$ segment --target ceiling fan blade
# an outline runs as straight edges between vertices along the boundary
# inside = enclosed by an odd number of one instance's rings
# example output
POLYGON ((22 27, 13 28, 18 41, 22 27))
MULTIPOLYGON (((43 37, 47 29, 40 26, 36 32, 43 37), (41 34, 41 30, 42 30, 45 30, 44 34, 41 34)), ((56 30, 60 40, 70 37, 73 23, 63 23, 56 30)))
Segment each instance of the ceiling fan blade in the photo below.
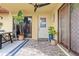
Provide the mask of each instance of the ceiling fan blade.
POLYGON ((36 12, 37 8, 45 6, 51 4, 49 3, 40 4, 36 3, 34 4, 32 3, 28 3, 32 5, 33 5, 35 9, 34 8, 34 12, 36 12))
POLYGON ((51 3, 44 3, 46 4, 42 4, 38 5, 38 7, 42 7, 50 4, 51 3))
POLYGON ((37 8, 38 7, 35 7, 34 12, 36 12, 37 8))
POLYGON ((28 3, 30 4, 34 6, 35 6, 36 3, 28 3))
POLYGON ((34 6, 35 9, 34 10, 35 13, 38 7, 37 2, 34 6))

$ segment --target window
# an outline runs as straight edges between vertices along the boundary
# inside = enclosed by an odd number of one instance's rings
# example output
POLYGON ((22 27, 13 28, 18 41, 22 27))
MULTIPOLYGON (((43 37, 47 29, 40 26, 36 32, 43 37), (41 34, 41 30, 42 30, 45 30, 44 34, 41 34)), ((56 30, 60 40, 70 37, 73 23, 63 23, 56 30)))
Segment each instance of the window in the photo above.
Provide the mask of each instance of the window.
POLYGON ((42 28, 46 28, 46 18, 40 18, 40 27, 42 28))

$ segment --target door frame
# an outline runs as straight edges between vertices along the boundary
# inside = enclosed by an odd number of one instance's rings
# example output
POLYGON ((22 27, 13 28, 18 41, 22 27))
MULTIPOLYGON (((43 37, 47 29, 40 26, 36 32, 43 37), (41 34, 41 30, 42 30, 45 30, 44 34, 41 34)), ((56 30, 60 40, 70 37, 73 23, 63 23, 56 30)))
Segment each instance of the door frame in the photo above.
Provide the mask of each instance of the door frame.
POLYGON ((40 19, 42 17, 46 18, 46 27, 48 28, 47 20, 47 16, 45 15, 39 15, 37 19, 38 19, 37 23, 38 23, 37 27, 38 25, 37 29, 38 27, 37 37, 38 41, 41 39, 49 39, 47 38, 39 38, 39 27, 40 23, 39 25, 40 19))
MULTIPOLYGON (((31 24, 31 36, 27 38, 32 38, 32 23, 31 24)), ((30 16, 25 16, 23 17, 28 17, 32 19, 34 17, 30 16)), ((32 22, 32 20, 30 21, 32 22)))
MULTIPOLYGON (((70 3, 63 3, 65 4, 62 4, 60 8, 58 10, 58 43, 63 45, 65 47, 70 51, 71 49, 71 12, 70 3), (69 47, 67 47, 63 44, 62 44, 60 39, 59 38, 59 19, 60 21, 59 17, 59 13, 60 9, 61 9, 67 4, 68 4, 69 8, 69 12, 68 10, 69 14, 68 12, 69 17, 68 15, 69 19, 69 47)), ((62 38, 62 35, 61 36, 62 38)))
MULTIPOLYGON (((69 30, 69 34, 70 32, 69 37, 69 44, 68 51, 70 52, 71 51, 77 55, 79 56, 79 52, 78 54, 77 52, 72 50, 71 47, 71 28, 72 30, 71 25, 71 4, 73 3, 64 3, 64 5, 63 3, 59 9, 58 10, 58 43, 61 44, 61 42, 59 42, 59 11, 60 9, 61 8, 66 4, 70 5, 69 6, 69 10, 70 8, 69 13, 69 20, 70 18, 69 23, 69 27, 70 25, 69 30)), ((65 47, 64 44, 63 46, 65 47)))

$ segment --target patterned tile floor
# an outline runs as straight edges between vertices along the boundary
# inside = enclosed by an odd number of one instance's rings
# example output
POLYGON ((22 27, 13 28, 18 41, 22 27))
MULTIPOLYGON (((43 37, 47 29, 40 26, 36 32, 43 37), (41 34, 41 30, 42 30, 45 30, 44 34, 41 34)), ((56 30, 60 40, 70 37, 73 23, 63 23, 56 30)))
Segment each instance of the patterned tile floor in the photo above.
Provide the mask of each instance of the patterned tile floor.
POLYGON ((18 41, 13 41, 13 43, 10 42, 10 41, 6 43, 2 44, 2 49, 0 49, 0 56, 5 56, 6 55, 15 48, 23 42, 25 41, 23 40, 24 41, 20 41, 16 40, 18 41))
POLYGON ((15 56, 66 56, 66 54, 62 51, 61 50, 58 46, 54 46, 50 45, 50 43, 46 41, 41 42, 43 41, 41 41, 37 42, 39 41, 30 40, 27 44, 16 53, 15 56))

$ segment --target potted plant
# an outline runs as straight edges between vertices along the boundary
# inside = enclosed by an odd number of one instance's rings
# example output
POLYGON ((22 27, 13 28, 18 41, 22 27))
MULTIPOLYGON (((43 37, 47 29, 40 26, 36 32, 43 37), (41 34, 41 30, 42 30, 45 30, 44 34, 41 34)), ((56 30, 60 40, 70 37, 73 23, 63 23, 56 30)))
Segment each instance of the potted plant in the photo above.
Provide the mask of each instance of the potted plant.
POLYGON ((25 39, 24 38, 24 34, 22 29, 23 27, 22 28, 24 16, 23 13, 23 12, 24 11, 20 10, 17 15, 17 16, 14 17, 14 18, 16 22, 16 23, 19 27, 20 34, 18 35, 18 39, 21 40, 25 39))
POLYGON ((48 39, 51 43, 51 40, 54 40, 54 36, 56 35, 56 31, 54 26, 50 26, 48 30, 49 35, 49 39, 48 39))

